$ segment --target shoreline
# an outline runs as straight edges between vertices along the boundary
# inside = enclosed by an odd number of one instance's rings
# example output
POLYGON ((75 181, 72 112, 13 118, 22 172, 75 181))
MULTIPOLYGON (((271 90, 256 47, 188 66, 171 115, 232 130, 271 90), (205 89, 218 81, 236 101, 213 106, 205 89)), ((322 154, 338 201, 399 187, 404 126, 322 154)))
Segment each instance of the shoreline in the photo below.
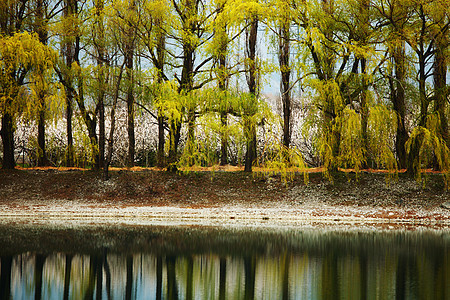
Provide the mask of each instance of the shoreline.
POLYGON ((305 228, 318 227, 375 229, 404 229, 413 230, 418 228, 439 229, 450 229, 450 217, 445 209, 435 209, 428 211, 407 211, 401 209, 341 206, 335 206, 316 208, 299 205, 269 207, 259 206, 234 206, 230 207, 220 206, 195 208, 187 206, 145 206, 125 205, 117 206, 110 204, 77 201, 63 204, 53 203, 44 204, 33 202, 26 202, 20 206, 0 204, 0 224, 24 224, 39 226, 74 227, 83 226, 95 226, 99 225, 112 226, 120 225, 129 226, 166 226, 197 227, 250 228, 256 227, 261 228, 305 228))
POLYGON ((0 171, 0 224, 29 224, 37 226, 56 226, 69 227, 102 225, 109 226, 121 225, 128 226, 196 226, 234 228, 284 228, 334 227, 372 229, 413 229, 422 228, 449 230, 450 226, 450 210, 441 207, 442 203, 448 201, 450 194, 443 186, 438 175, 428 178, 428 187, 401 177, 394 183, 386 182, 385 177, 378 174, 362 174, 358 180, 354 180, 347 174, 337 174, 333 183, 328 182, 319 174, 310 174, 310 183, 304 184, 301 174, 291 183, 283 184, 277 176, 257 177, 241 172, 222 172, 212 175, 205 172, 185 175, 157 171, 135 172, 112 172, 111 181, 102 181, 98 172, 68 171, 17 170, 10 172, 0 171))

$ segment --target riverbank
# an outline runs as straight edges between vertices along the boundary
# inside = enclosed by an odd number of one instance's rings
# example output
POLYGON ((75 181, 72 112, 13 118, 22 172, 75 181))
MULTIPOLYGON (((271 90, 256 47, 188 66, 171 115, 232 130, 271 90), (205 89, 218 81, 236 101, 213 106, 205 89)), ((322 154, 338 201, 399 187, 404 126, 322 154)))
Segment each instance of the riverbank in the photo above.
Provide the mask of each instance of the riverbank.
POLYGON ((333 183, 324 178, 321 173, 309 173, 309 181, 306 185, 302 174, 297 175, 293 181, 286 184, 277 176, 265 177, 238 171, 194 172, 187 174, 175 174, 154 170, 127 171, 121 170, 111 172, 111 180, 103 181, 100 174, 90 171, 58 169, 34 170, 0 171, 0 218, 2 224, 33 224, 62 226, 123 224, 131 225, 223 226, 286 227, 309 226, 318 227, 337 226, 391 228, 416 228, 421 227, 450 228, 450 211, 441 205, 450 199, 450 193, 444 185, 442 175, 432 174, 425 177, 425 183, 419 183, 401 174, 395 180, 387 181, 385 175, 362 172, 357 180, 354 173, 333 173, 333 183))

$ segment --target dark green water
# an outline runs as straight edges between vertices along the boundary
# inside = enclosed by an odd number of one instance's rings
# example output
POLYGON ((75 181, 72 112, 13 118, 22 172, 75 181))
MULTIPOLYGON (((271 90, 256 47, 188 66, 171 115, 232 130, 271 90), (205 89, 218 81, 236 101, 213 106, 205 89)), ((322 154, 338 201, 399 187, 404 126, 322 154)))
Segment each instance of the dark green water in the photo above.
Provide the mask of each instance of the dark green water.
POLYGON ((8 299, 450 299, 450 230, 390 231, 307 230, 186 228, 154 227, 87 227, 72 229, 38 228, 30 226, 0 226, 1 284, 1 299, 8 299))

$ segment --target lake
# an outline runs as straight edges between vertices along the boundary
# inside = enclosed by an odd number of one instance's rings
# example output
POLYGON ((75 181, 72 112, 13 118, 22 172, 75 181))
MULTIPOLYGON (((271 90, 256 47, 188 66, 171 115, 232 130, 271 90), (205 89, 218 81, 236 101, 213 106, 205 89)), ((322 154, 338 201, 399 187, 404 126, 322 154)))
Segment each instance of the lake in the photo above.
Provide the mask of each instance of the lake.
POLYGON ((386 230, 323 228, 223 228, 209 227, 95 226, 60 227, 23 225, 0 225, 1 299, 450 299, 450 231, 446 229, 386 230))

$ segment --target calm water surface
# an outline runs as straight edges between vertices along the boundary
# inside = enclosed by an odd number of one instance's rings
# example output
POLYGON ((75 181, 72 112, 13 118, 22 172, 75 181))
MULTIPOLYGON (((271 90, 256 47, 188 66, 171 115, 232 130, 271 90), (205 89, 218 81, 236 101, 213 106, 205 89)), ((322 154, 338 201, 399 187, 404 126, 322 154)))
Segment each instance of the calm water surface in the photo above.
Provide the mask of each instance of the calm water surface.
POLYGON ((252 229, 183 228, 157 227, 90 227, 71 229, 38 228, 23 226, 0 226, 1 281, 1 299, 450 299, 450 230, 392 231, 369 231, 252 229))

